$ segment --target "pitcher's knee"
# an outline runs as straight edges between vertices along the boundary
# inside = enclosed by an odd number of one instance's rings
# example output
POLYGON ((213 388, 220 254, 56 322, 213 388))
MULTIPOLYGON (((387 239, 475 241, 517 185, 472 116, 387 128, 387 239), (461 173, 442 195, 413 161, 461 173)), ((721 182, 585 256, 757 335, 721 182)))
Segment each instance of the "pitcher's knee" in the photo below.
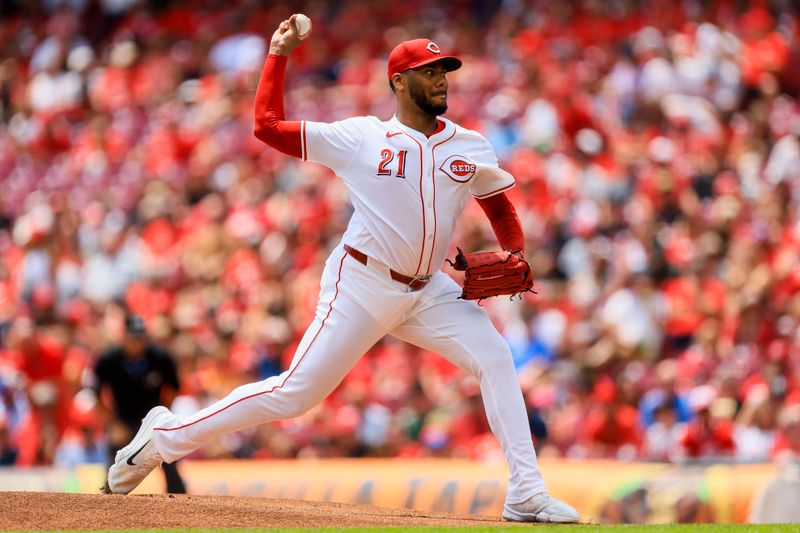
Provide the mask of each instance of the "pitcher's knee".
POLYGON ((486 375, 507 374, 511 375, 515 374, 513 359, 509 346, 502 337, 498 334, 496 338, 488 339, 473 350, 479 366, 479 372, 486 375))
POLYGON ((295 400, 289 398, 284 409, 285 414, 285 418, 291 418, 298 417, 304 414, 314 407, 319 402, 310 402, 302 400, 303 399, 295 400))
POLYGON ((496 375, 502 375, 515 376, 516 372, 510 351, 506 352, 497 352, 494 357, 483 363, 483 372, 487 374, 496 375))
POLYGON ((306 413, 311 407, 299 404, 288 404, 286 408, 282 409, 281 414, 283 419, 288 419, 298 417, 306 413))
POLYGON ((325 397, 319 397, 318 391, 308 390, 289 390, 287 391, 276 391, 277 395, 273 398, 279 405, 279 409, 281 418, 285 419, 297 417, 303 415, 319 403, 325 397))

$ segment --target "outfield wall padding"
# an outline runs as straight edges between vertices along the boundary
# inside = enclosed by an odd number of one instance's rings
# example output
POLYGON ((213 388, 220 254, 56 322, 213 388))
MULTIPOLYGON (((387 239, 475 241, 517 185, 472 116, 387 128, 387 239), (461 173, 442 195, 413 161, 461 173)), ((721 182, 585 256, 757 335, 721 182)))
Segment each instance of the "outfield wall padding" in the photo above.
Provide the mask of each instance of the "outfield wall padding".
MULTIPOLYGON (((497 516, 501 511, 506 488, 507 469, 504 463, 438 459, 413 460, 389 459, 331 459, 327 460, 269 460, 181 461, 179 466, 191 493, 359 503, 389 507, 479 515, 497 516)), ((745 522, 755 494, 780 473, 778 466, 766 464, 683 466, 655 463, 627 463, 597 460, 575 461, 544 458, 541 465, 550 493, 574 505, 585 519, 595 522, 634 523, 699 522, 745 522)), ((0 489, 5 490, 96 492, 104 482, 105 469, 99 465, 87 465, 72 469, 0 469, 0 489)), ((135 492, 140 493, 164 492, 164 481, 162 473, 155 470, 135 492)))

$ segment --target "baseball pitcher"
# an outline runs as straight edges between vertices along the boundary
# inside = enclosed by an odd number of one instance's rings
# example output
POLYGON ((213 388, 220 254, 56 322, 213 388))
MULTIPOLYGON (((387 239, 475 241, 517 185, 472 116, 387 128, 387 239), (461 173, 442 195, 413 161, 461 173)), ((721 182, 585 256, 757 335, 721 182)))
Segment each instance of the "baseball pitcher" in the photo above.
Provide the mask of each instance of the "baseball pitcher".
POLYGON ((119 452, 108 474, 107 490, 114 493, 130 493, 158 464, 176 461, 216 437, 259 424, 299 416, 328 396, 365 352, 387 334, 446 357, 478 380, 489 423, 501 444, 511 472, 502 517, 512 521, 578 522, 578 512, 548 494, 539 468, 509 347, 475 300, 496 294, 514 294, 531 288, 530 266, 524 259, 524 238, 516 212, 504 192, 515 185, 513 176, 499 168, 495 153, 485 138, 442 117, 447 109, 448 86, 447 73, 461 68, 461 59, 444 53, 429 39, 406 40, 395 47, 388 58, 388 81, 396 100, 396 114, 387 122, 374 117, 355 117, 332 123, 285 120, 282 95, 285 69, 291 51, 301 43, 295 14, 274 32, 255 100, 255 136, 264 143, 287 154, 330 167, 345 183, 355 210, 349 226, 325 264, 315 319, 300 342, 289 369, 280 375, 235 389, 225 398, 191 416, 176 416, 163 406, 149 412, 133 441, 119 452), (468 272, 475 265, 476 278, 462 288, 442 270, 456 220, 470 197, 474 197, 484 210, 503 249, 495 259, 459 257, 455 266, 468 272), (515 281, 497 284, 497 278, 507 276, 515 281))

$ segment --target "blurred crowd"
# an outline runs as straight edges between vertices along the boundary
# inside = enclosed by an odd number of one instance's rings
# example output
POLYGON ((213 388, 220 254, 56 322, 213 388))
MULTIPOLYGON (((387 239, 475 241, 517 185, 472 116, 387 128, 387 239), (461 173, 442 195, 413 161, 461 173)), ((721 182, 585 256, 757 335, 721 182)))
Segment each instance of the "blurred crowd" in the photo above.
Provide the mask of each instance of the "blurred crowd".
MULTIPOLYGON (((464 58, 464 67, 450 75, 449 119, 485 134, 519 185, 509 193, 522 219, 538 293, 513 302, 498 298, 482 304, 512 347, 539 455, 679 461, 697 459, 765 461, 800 452, 800 17, 796 1, 557 1, 539 0, 273 3, 250 0, 46 0, 4 2, 0 8, 0 464, 34 465, 103 462, 108 420, 98 409, 93 365, 102 351, 122 338, 126 314, 141 315, 151 338, 175 357, 181 384, 172 410, 189 413, 221 398, 237 385, 275 375, 285 369, 313 315, 323 262, 345 228, 352 210, 343 186, 327 169, 293 160, 253 138, 253 98, 270 34, 292 12, 306 12, 314 22, 313 34, 291 57, 286 84, 286 118, 330 121, 364 113, 388 119, 394 110, 384 68, 388 51, 402 39, 427 36, 464 58)), ((193 454, 195 458, 375 456, 501 458, 501 452, 488 427, 476 383, 435 354, 386 338, 367 354, 327 400, 301 417, 226 436, 193 454)), ((498 248, 490 227, 476 202, 469 202, 452 243, 470 251, 498 248)))

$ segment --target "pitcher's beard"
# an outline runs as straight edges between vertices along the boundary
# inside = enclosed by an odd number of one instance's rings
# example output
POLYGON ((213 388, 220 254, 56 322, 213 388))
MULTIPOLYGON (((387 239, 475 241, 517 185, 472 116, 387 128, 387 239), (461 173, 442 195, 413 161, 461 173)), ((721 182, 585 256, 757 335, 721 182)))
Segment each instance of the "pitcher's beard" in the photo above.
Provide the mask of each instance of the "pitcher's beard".
POLYGON ((413 85, 410 88, 410 95, 415 104, 426 113, 432 116, 438 116, 444 114, 447 110, 447 103, 437 105, 429 101, 427 97, 422 90, 413 85))

